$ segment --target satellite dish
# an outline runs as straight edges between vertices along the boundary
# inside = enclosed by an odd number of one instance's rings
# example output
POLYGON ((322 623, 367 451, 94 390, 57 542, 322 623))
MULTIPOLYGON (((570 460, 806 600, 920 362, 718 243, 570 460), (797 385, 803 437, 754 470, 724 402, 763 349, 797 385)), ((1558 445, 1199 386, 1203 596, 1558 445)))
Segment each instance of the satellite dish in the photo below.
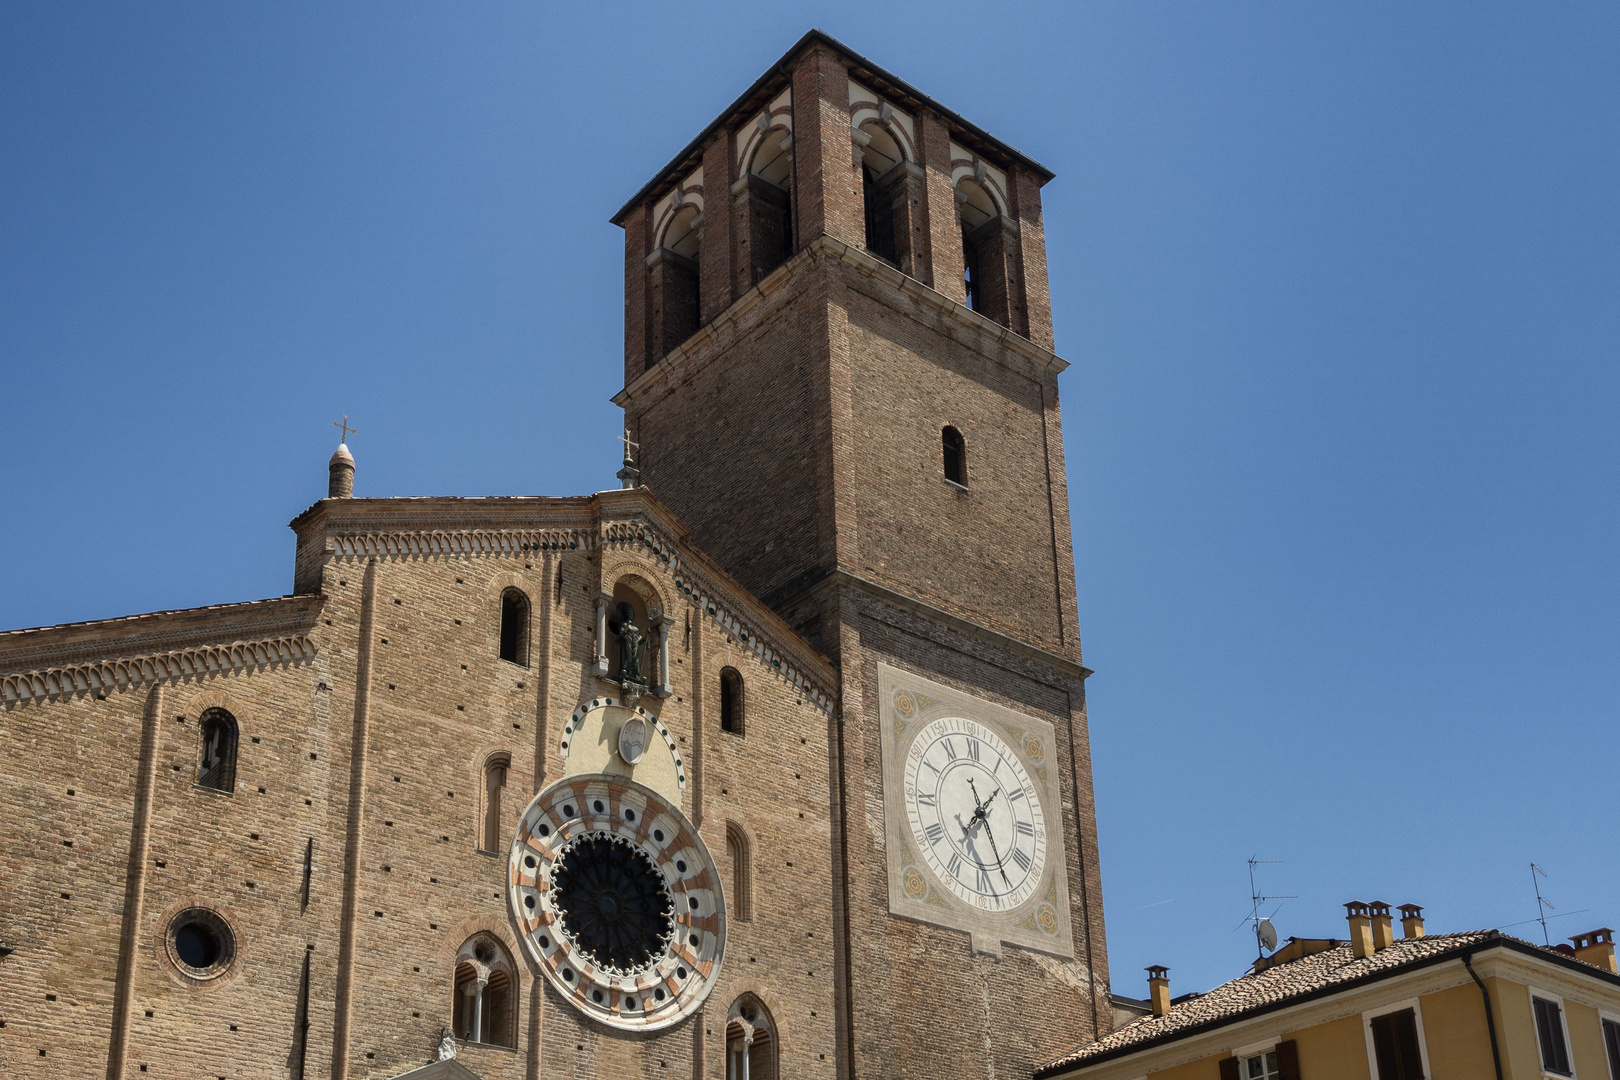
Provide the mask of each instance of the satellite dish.
POLYGON ((1258 937, 1263 948, 1269 952, 1275 950, 1278 940, 1277 931, 1269 919, 1262 919, 1258 925, 1258 937))

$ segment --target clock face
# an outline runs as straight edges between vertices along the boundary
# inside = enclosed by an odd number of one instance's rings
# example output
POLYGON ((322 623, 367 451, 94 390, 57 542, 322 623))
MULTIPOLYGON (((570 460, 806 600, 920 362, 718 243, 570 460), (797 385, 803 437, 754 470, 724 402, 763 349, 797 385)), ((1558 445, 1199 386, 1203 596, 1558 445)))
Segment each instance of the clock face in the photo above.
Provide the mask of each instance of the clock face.
POLYGON ((962 717, 943 717, 930 722, 912 741, 903 766, 905 809, 913 839, 939 882, 960 900, 987 912, 1009 912, 1031 899, 1041 881, 1047 857, 1047 834, 1040 794, 1014 752, 986 726, 962 717))
POLYGON ((631 1030, 658 1030, 678 1022, 699 1008, 718 978, 725 940, 725 911, 719 876, 705 844, 680 810, 652 789, 619 776, 588 774, 560 780, 537 795, 525 812, 510 849, 508 902, 526 952, 562 997, 585 1014, 609 1026, 631 1030))

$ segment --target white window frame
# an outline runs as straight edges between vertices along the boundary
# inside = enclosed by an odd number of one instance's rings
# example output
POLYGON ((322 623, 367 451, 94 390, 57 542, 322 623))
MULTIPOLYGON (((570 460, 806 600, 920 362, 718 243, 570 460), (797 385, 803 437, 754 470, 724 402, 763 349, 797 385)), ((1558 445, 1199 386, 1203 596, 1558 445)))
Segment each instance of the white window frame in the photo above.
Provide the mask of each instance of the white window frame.
POLYGON ((1243 1065, 1249 1058, 1271 1052, 1275 1052, 1281 1040, 1277 1038, 1273 1038, 1233 1048, 1232 1054, 1239 1062, 1240 1080, 1248 1080, 1242 1071, 1243 1065))
POLYGON ((1369 1073, 1373 1080, 1382 1080, 1379 1072, 1371 1021, 1379 1017, 1409 1009, 1413 1011, 1422 1067, 1425 1077, 1432 1080, 1433 1074, 1427 1050, 1426 1037, 1420 1000, 1414 997, 1365 1011, 1361 1014, 1362 1018, 1369 1073))
POLYGON ((1534 1030, 1539 1074, 1543 1077, 1552 1080, 1573 1080, 1577 1076, 1574 1047, 1570 1037, 1568 1026, 1567 1006, 1563 995, 1533 984, 1526 987, 1531 1001, 1531 1023, 1534 1030), (1536 998, 1556 1003, 1559 1009, 1560 1020, 1566 1051, 1570 1059, 1570 1071, 1567 1075, 1554 1072, 1547 1069, 1543 1060, 1539 1037, 1539 1029, 1536 1025, 1534 1003, 1536 998))
POLYGON ((1611 1077, 1620 1066, 1620 1061, 1609 1057, 1607 1049, 1607 1041, 1603 1033, 1603 1026, 1604 1022, 1620 1025, 1620 1013, 1607 1009, 1599 1008, 1599 1040, 1603 1043, 1606 1063, 1609 1067, 1611 1077))

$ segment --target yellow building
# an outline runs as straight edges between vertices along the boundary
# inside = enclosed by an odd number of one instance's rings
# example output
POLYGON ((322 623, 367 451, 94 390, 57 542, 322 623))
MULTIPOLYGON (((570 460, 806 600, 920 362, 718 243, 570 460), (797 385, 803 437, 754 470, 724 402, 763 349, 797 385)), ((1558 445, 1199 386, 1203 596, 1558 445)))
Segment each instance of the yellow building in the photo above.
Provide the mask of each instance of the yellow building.
POLYGON ((1570 939, 1573 944, 1547 948, 1492 930, 1425 936, 1420 906, 1402 906, 1404 937, 1396 939, 1388 904, 1348 903, 1349 939, 1296 939, 1254 965, 1252 972, 1205 993, 1171 999, 1167 968, 1150 967, 1148 1009, 1105 1037, 1035 1070, 1035 1080, 1489 1080, 1620 1080, 1620 983, 1611 929, 1604 928, 1570 939))

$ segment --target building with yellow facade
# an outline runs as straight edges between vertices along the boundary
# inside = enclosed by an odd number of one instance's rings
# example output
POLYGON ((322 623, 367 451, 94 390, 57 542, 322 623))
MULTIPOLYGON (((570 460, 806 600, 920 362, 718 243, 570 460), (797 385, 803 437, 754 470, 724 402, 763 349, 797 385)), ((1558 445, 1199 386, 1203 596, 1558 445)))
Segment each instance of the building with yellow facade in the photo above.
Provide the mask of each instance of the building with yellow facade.
POLYGON ((1035 1070, 1035 1080, 1585 1080, 1620 1080, 1620 982, 1611 930, 1604 928, 1574 937, 1571 944, 1546 948, 1494 930, 1425 936, 1421 907, 1402 906, 1403 937, 1397 940, 1388 904, 1347 903, 1349 939, 1293 939, 1243 976, 1206 993, 1171 999, 1167 968, 1151 967, 1148 1009, 1107 1036, 1035 1070))

